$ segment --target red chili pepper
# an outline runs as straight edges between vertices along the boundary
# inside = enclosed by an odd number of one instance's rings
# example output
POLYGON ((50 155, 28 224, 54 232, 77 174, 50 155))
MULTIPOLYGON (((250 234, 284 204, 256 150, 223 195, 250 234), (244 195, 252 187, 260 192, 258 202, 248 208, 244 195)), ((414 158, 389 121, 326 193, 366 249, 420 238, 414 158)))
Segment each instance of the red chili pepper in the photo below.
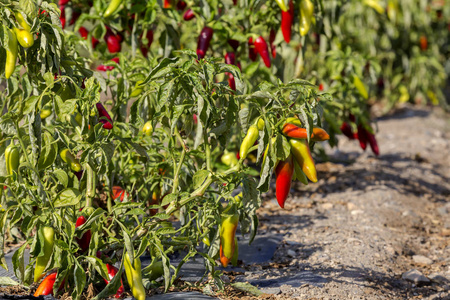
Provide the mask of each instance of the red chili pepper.
POLYGON ((164 8, 166 9, 171 8, 172 5, 171 4, 170 0, 164 0, 163 7, 164 8))
POLYGON ((187 5, 185 1, 181 0, 179 0, 177 3, 177 10, 180 10, 181 11, 185 9, 187 5))
POLYGON ((366 131, 362 125, 360 125, 362 124, 358 125, 357 137, 360 143, 360 147, 365 151, 367 146, 368 139, 367 136, 366 131))
POLYGON ((261 56, 267 68, 271 66, 271 62, 267 44, 263 37, 261 36, 260 36, 255 40, 255 44, 254 42, 256 52, 261 56))
MULTIPOLYGON (((302 139, 307 139, 307 130, 304 128, 302 128, 290 123, 285 123, 282 129, 282 133, 286 136, 291 138, 302 139)), ((314 127, 311 135, 311 139, 314 141, 324 141, 329 139, 330 138, 328 133, 323 129, 319 127, 314 127)))
POLYGON ((281 11, 281 28, 284 39, 286 43, 289 43, 291 38, 291 29, 294 19, 294 5, 292 0, 289 3, 289 10, 285 12, 286 11, 281 11))
POLYGON ((118 64, 120 63, 120 61, 119 57, 114 57, 116 58, 113 58, 110 60, 118 64))
POLYGON ((191 10, 193 9, 189 9, 184 13, 183 18, 186 22, 187 21, 191 20, 195 18, 195 15, 193 11, 191 10))
POLYGON ((110 28, 107 28, 107 31, 104 37, 104 39, 107 44, 107 45, 109 52, 113 54, 114 53, 120 52, 121 50, 120 38, 116 35, 113 32, 110 28))
MULTIPOLYGON (((104 72, 113 70, 116 67, 112 66, 99 65, 97 68, 98 71, 104 71, 104 72)), ((119 58, 117 57, 110 60, 113 61, 118 64, 119 64, 119 58)))
MULTIPOLYGON (((109 277, 109 280, 104 279, 104 281, 107 285, 113 279, 116 274, 117 274, 118 270, 115 266, 112 265, 107 263, 106 265, 109 277)), ((123 283, 121 278, 121 285, 114 296, 116 298, 121 298, 121 297, 124 292, 124 288, 123 283)))
MULTIPOLYGON (((34 297, 49 295, 53 295, 53 287, 56 280, 57 272, 53 272, 46 277, 44 279, 40 284, 34 294, 34 297)), ((64 285, 65 281, 64 279, 59 289, 60 291, 64 285)))
POLYGON ((150 48, 153 41, 153 32, 152 30, 148 30, 146 34, 146 39, 148 40, 147 45, 148 46, 144 46, 142 43, 140 48, 142 53, 144 57, 146 57, 148 56, 148 52, 150 48))
POLYGON ((253 39, 251 36, 248 41, 249 53, 249 58, 251 61, 255 61, 257 58, 257 54, 253 40, 253 39))
POLYGON ((341 132, 351 140, 355 139, 355 136, 352 130, 352 128, 348 123, 344 122, 343 122, 340 128, 341 132))
POLYGON ((127 192, 119 186, 113 186, 112 189, 112 196, 113 200, 114 200, 120 197, 120 201, 122 202, 124 200, 125 194, 126 193, 128 200, 129 198, 129 193, 127 192))
POLYGON ((319 85, 319 91, 323 91, 324 90, 324 86, 321 82, 319 85))
MULTIPOLYGON (((91 231, 89 230, 85 232, 81 238, 77 238, 77 241, 82 251, 83 252, 84 252, 89 249, 89 246, 91 238, 91 231)), ((80 227, 81 226, 86 222, 86 219, 83 215, 79 217, 78 218, 76 222, 76 228, 80 227)))
MULTIPOLYGON (((235 65, 235 53, 233 52, 227 52, 225 55, 225 62, 226 64, 235 65)), ((234 76, 230 73, 227 72, 225 73, 228 77, 228 81, 229 85, 232 90, 236 90, 235 81, 234 76)))
POLYGON ((58 4, 60 5, 58 6, 63 6, 70 2, 70 0, 59 0, 58 4))
POLYGON ((275 170, 276 178, 276 196, 279 206, 284 209, 285 202, 289 194, 293 175, 294 171, 294 164, 292 155, 290 155, 286 160, 278 162, 278 164, 275 170))
POLYGON ((377 156, 379 155, 379 149, 378 144, 376 140, 375 135, 371 133, 366 131, 367 138, 370 146, 374 154, 377 156))
POLYGON ((239 41, 233 39, 229 39, 228 42, 228 44, 232 47, 235 52, 236 52, 238 47, 239 47, 239 41))
POLYGON ((276 35, 276 31, 273 29, 271 29, 269 37, 269 45, 270 43, 272 57, 275 58, 276 56, 276 47, 273 43, 275 39, 276 35))
POLYGON ((209 27, 204 27, 202 30, 198 39, 197 49, 197 53, 198 59, 201 59, 205 57, 207 49, 208 49, 213 33, 213 29, 209 27))
POLYGON ((100 121, 103 125, 103 128, 109 130, 113 128, 113 123, 111 118, 109 114, 103 105, 100 102, 96 104, 96 107, 98 111, 99 115, 99 123, 100 121))
POLYGON ((86 40, 88 36, 88 32, 86 28, 84 27, 80 27, 79 32, 82 37, 82 38, 86 40))

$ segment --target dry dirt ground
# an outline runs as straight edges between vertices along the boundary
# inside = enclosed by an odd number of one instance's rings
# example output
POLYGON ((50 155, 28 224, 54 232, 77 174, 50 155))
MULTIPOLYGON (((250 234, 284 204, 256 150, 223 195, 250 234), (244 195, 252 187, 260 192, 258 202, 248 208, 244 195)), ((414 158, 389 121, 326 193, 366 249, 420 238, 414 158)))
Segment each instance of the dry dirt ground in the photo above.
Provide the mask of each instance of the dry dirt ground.
POLYGON ((283 236, 283 242, 277 247, 272 263, 248 265, 242 279, 252 282, 279 282, 288 279, 289 285, 270 285, 262 291, 273 293, 272 299, 450 299, 450 115, 438 109, 420 108, 405 108, 378 120, 379 131, 376 136, 379 142, 381 155, 377 158, 369 150, 364 153, 356 140, 350 141, 345 138, 339 139, 339 150, 326 149, 332 162, 318 164, 320 182, 306 186, 296 182, 284 210, 280 209, 273 195, 269 195, 259 211, 260 225, 258 233, 276 233, 283 236))

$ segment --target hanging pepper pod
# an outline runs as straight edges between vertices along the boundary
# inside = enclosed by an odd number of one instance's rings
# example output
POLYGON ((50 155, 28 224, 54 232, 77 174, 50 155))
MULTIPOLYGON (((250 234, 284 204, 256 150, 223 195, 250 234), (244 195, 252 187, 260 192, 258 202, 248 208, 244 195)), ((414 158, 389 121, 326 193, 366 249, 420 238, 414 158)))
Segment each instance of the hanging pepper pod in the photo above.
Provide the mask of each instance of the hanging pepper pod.
POLYGON ((258 53, 256 51, 253 39, 251 36, 248 41, 249 53, 249 59, 252 61, 256 61, 258 53))
MULTIPOLYGON (((290 123, 286 123, 283 127, 282 132, 285 136, 292 138, 299 139, 307 139, 307 130, 304 128, 302 128, 290 123)), ((323 129, 319 127, 314 127, 311 136, 311 140, 316 141, 316 142, 328 140, 330 138, 328 133, 323 129)))
POLYGON ((43 273, 45 270, 53 252, 54 240, 54 231, 53 227, 45 226, 42 230, 44 240, 43 241, 43 245, 41 244, 43 248, 43 255, 37 257, 36 262, 34 273, 34 282, 38 282, 44 275, 43 273))
POLYGON ((276 179, 276 196, 279 206, 284 209, 285 202, 289 194, 293 176, 294 172, 294 164, 293 159, 291 154, 286 160, 278 162, 278 163, 275 169, 276 179))
POLYGON ((8 44, 9 50, 5 48, 6 52, 5 74, 6 79, 10 78, 15 69, 16 62, 17 58, 18 49, 17 40, 16 36, 13 30, 9 29, 7 30, 8 36, 8 44))
MULTIPOLYGON (((76 239, 81 250, 83 252, 87 251, 89 249, 89 245, 91 240, 91 230, 87 230, 82 236, 81 238, 76 238, 76 239)), ((86 220, 85 216, 81 215, 76 221, 76 228, 77 228, 83 225, 86 221, 86 220)))
POLYGON ((278 5, 282 11, 286 11, 284 12, 288 11, 287 2, 286 2, 283 0, 275 0, 278 5))
POLYGON ((377 156, 379 155, 379 149, 377 141, 374 134, 367 132, 367 139, 371 148, 373 153, 377 156))
POLYGON ((10 144, 5 150, 5 158, 7 174, 11 176, 15 177, 14 173, 17 173, 20 162, 19 150, 17 146, 10 144))
POLYGON ((113 122, 109 114, 103 105, 100 102, 96 104, 96 106, 100 119, 99 117, 99 122, 103 124, 103 128, 109 130, 113 128, 113 122))
POLYGON ((257 140, 259 136, 259 131, 264 129, 264 121, 262 118, 258 118, 256 122, 252 125, 249 128, 246 135, 243 140, 241 144, 239 153, 240 159, 245 159, 247 156, 249 150, 254 144, 257 140))
POLYGON ((341 132, 347 137, 351 140, 355 139, 355 136, 353 132, 352 128, 348 123, 344 122, 343 122, 340 128, 341 132))
POLYGON ((306 140, 290 139, 289 142, 291 146, 291 152, 304 173, 312 182, 317 182, 317 173, 314 161, 311 154, 308 142, 306 140))
POLYGON ((71 166, 72 171, 76 172, 80 172, 81 170, 82 169, 78 159, 76 159, 74 155, 66 148, 67 149, 63 149, 60 153, 60 156, 64 162, 65 162, 71 166))
MULTIPOLYGON (((106 265, 108 273, 109 279, 110 280, 104 279, 104 281, 107 285, 116 275, 118 271, 118 269, 114 266, 108 263, 106 265)), ((121 285, 116 292, 117 293, 113 296, 116 298, 121 298, 123 293, 124 293, 124 288, 123 283, 121 278, 121 285)))
POLYGON ((201 59, 205 57, 207 51, 214 32, 212 28, 205 26, 202 30, 198 39, 197 48, 197 55, 198 59, 201 59))
POLYGON ((124 266, 127 279, 132 292, 133 297, 137 300, 145 300, 146 296, 146 292, 142 282, 141 266, 141 262, 139 258, 135 257, 132 263, 128 252, 124 252, 124 266))
POLYGON ((274 44, 275 39, 276 35, 276 31, 273 29, 271 29, 269 36, 269 44, 271 48, 271 53, 273 58, 276 58, 276 46, 274 44))
POLYGON ((109 4, 107 8, 103 14, 103 17, 108 17, 114 14, 118 9, 122 2, 122 0, 112 0, 109 4))
POLYGON ((262 58, 266 67, 270 68, 271 66, 271 62, 268 48, 267 44, 265 40, 262 36, 257 37, 254 44, 256 52, 262 57, 262 58))
POLYGON ((226 215, 222 217, 220 229, 220 260, 223 266, 226 267, 233 257, 235 249, 235 235, 237 228, 239 219, 239 215, 235 213, 231 215, 226 215))
POLYGON ((313 3, 309 0, 301 0, 300 3, 300 11, 299 22, 300 26, 299 30, 301 36, 305 36, 309 31, 311 26, 312 21, 314 12, 314 7, 313 3))
MULTIPOLYGON (((225 55, 225 60, 226 64, 235 65, 235 53, 233 52, 227 52, 225 55)), ((229 85, 232 90, 236 90, 235 82, 234 77, 231 73, 225 72, 225 75, 228 76, 228 81, 229 85)))
POLYGON ((192 9, 189 9, 184 13, 183 18, 186 22, 187 21, 194 19, 196 17, 192 9))
POLYGON ((294 19, 294 5, 292 0, 289 3, 289 9, 287 12, 283 11, 281 13, 281 29, 284 39, 286 43, 289 43, 291 38, 291 30, 294 19))
POLYGON ((362 124, 358 125, 358 128, 356 136, 358 138, 360 145, 361 149, 362 149, 365 151, 367 147, 367 143, 368 141, 366 131, 364 127, 363 127, 362 124))
POLYGON ((48 295, 53 295, 53 287, 56 280, 57 274, 58 273, 54 272, 45 277, 44 279, 40 284, 34 294, 34 297, 36 297, 48 295))

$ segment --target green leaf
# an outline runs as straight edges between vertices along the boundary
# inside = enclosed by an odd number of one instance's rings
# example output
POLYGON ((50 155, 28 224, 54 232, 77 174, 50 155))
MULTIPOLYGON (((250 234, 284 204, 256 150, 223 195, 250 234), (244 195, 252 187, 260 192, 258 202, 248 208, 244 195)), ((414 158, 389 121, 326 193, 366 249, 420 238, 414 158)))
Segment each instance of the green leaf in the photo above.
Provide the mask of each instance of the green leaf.
POLYGON ((194 189, 196 189, 200 187, 206 179, 210 173, 208 170, 200 170, 196 172, 193 177, 194 189))
POLYGON ((78 204, 81 200, 81 194, 77 189, 71 188, 67 188, 58 194, 55 199, 53 204, 55 208, 67 206, 74 205, 78 204))
POLYGON ((0 286, 19 286, 20 284, 9 277, 0 277, 0 286))
POLYGON ((38 162, 38 169, 41 170, 45 169, 52 165, 56 158, 58 149, 57 143, 56 143, 51 134, 45 131, 43 135, 42 142, 41 151, 38 162))

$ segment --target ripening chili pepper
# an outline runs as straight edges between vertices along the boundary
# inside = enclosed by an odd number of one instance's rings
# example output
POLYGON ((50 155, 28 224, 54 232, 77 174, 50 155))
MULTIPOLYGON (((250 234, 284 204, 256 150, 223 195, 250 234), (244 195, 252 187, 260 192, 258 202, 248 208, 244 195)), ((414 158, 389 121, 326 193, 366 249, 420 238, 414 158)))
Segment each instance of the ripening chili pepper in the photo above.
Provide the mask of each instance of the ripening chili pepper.
MULTIPOLYGON (((105 283, 108 284, 114 277, 117 274, 118 270, 116 267, 108 263, 106 265, 108 273, 109 279, 110 280, 103 278, 105 283)), ((123 283, 121 278, 121 285, 116 292, 117 293, 113 296, 116 298, 121 298, 121 297, 124 292, 124 288, 123 283)))
POLYGON ((426 37, 422 35, 421 37, 420 35, 420 47, 422 51, 426 51, 428 47, 428 42, 426 37))
POLYGON ((48 226, 44 226, 42 230, 44 241, 43 239, 43 244, 40 245, 43 247, 43 255, 37 257, 36 262, 34 273, 34 282, 38 282, 45 274, 42 274, 45 270, 53 252, 54 240, 54 230, 53 228, 48 226))
POLYGON ((380 14, 384 14, 385 9, 384 8, 380 3, 380 1, 378 0, 363 0, 363 3, 368 6, 372 8, 378 12, 380 14))
MULTIPOLYGON (((84 252, 89 249, 89 246, 91 238, 91 230, 87 230, 82 236, 81 238, 76 238, 76 239, 83 253, 84 252)), ((86 220, 85 216, 81 215, 76 221, 76 228, 77 228, 83 225, 86 221, 86 220)))
POLYGON ((121 51, 121 47, 120 40, 119 36, 113 33, 113 31, 109 28, 107 28, 107 31, 104 37, 104 39, 107 44, 108 49, 111 54, 116 53, 121 51))
POLYGON ((271 53, 273 58, 277 57, 276 56, 276 46, 273 44, 275 40, 276 35, 276 31, 273 29, 271 29, 269 36, 269 44, 271 48, 271 53))
POLYGON ((135 257, 132 263, 129 255, 127 251, 124 254, 124 266, 127 279, 132 292, 133 297, 137 300, 145 300, 146 296, 146 292, 142 282, 141 266, 141 262, 139 258, 135 257))
POLYGON ((360 145, 361 148, 365 151, 367 147, 367 143, 368 141, 366 133, 366 131, 362 125, 360 125, 362 124, 358 125, 356 136, 358 138, 360 145))
POLYGON ((5 74, 5 76, 8 80, 12 74, 14 72, 16 63, 18 50, 17 39, 15 34, 13 30, 9 29, 7 30, 8 34, 8 44, 9 50, 5 48, 6 52, 5 74))
POLYGON ((271 62, 267 44, 263 37, 262 36, 258 36, 260 37, 256 38, 255 43, 254 42, 256 52, 261 56, 267 68, 271 66, 271 62))
POLYGON ((205 57, 207 49, 208 49, 213 33, 213 29, 205 26, 202 30, 198 39, 197 48, 197 53, 198 59, 201 59, 205 57))
POLYGON ((293 176, 294 172, 294 163, 292 155, 288 155, 290 156, 283 161, 279 161, 277 165, 275 170, 276 178, 276 195, 277 201, 281 208, 284 208, 285 202, 289 194, 293 176))
POLYGON ((10 144, 5 150, 5 159, 7 174, 10 176, 15 176, 14 173, 17 173, 20 162, 20 158, 19 151, 18 147, 12 144, 10 144))
POLYGON ((84 27, 80 27, 79 32, 82 37, 82 38, 86 40, 88 36, 88 32, 86 28, 84 27))
POLYGON ((71 19, 69 23, 69 25, 73 25, 81 15, 81 11, 79 10, 74 10, 72 14, 71 19))
POLYGON ((254 145, 257 140, 259 136, 259 131, 264 129, 264 122, 262 118, 259 118, 254 124, 250 126, 245 137, 244 138, 241 144, 239 154, 241 159, 245 159, 247 156, 249 149, 254 145))
POLYGON ((227 166, 231 167, 237 164, 238 163, 238 159, 236 158, 236 154, 232 152, 225 150, 224 154, 221 157, 221 162, 227 166))
POLYGON ((17 39, 19 43, 22 47, 27 48, 31 47, 34 43, 34 39, 32 34, 31 33, 31 28, 26 21, 21 12, 16 11, 15 13, 15 17, 17 21, 21 28, 14 28, 14 31, 16 35, 17 39))
POLYGON ((239 253, 237 237, 235 235, 235 239, 234 241, 235 247, 232 259, 231 260, 232 265, 235 267, 238 265, 238 259, 239 253))
POLYGON ((195 18, 195 15, 193 11, 191 10, 193 9, 189 9, 184 13, 183 18, 186 22, 187 21, 191 20, 195 18))
POLYGON ((153 131, 152 123, 150 120, 146 122, 143 127, 142 131, 145 135, 150 136, 152 135, 153 131))
POLYGON ((92 198, 94 197, 96 192, 97 182, 98 177, 97 176, 97 172, 92 168, 90 164, 86 164, 86 170, 87 174, 86 183, 86 194, 85 194, 87 198, 92 198))
POLYGON ((238 47, 239 47, 239 41, 232 39, 230 39, 227 41, 230 46, 232 47, 235 52, 236 52, 238 47))
POLYGON ((163 0, 163 8, 168 9, 172 7, 171 2, 170 0, 163 0))
POLYGON ((130 94, 130 97, 136 97, 140 96, 143 90, 143 87, 141 85, 143 82, 143 80, 138 80, 135 85, 130 94))
POLYGON ((294 5, 292 0, 289 3, 289 10, 285 12, 286 11, 281 11, 281 29, 284 39, 286 43, 289 43, 291 38, 291 30, 294 19, 294 5))
POLYGON ((113 186, 112 189, 112 199, 114 200, 120 197, 120 201, 122 202, 124 200, 125 194, 126 193, 128 199, 130 198, 129 193, 125 191, 122 187, 118 186, 113 186))
POLYGON ((54 272, 45 277, 44 279, 40 284, 34 294, 34 297, 36 297, 48 295, 53 295, 53 287, 56 280, 57 273, 55 272, 54 272))
POLYGON ((253 39, 251 36, 248 41, 249 53, 249 59, 252 61, 256 61, 257 57, 257 54, 253 40, 253 39))
POLYGON ((81 170, 82 169, 78 159, 66 148, 67 149, 63 149, 60 153, 60 155, 63 161, 70 165, 72 171, 76 172, 80 172, 81 170))
MULTIPOLYGON (((23 29, 28 30, 26 31, 31 31, 31 28, 26 21, 21 12, 17 11, 14 14, 15 18, 18 23, 22 28, 23 29)), ((41 13, 41 14, 45 12, 45 11, 41 13)))
POLYGON ((289 142, 291 146, 291 152, 302 170, 309 180, 313 182, 317 182, 317 173, 314 161, 311 154, 308 142, 306 140, 290 139, 289 142))
POLYGON ((61 13, 60 17, 61 25, 62 29, 64 29, 66 24, 66 19, 64 6, 62 6, 60 7, 61 13))
MULTIPOLYGON (((307 139, 307 130, 304 128, 302 128, 290 123, 286 123, 283 127, 282 132, 285 136, 292 138, 301 139, 307 139)), ((319 127, 314 127, 313 130, 311 137, 311 140, 316 141, 316 142, 328 140, 330 138, 328 133, 323 129, 319 127)))
POLYGON ((309 31, 311 26, 312 21, 314 12, 314 7, 313 3, 309 0, 301 0, 300 5, 300 12, 299 21, 300 27, 299 29, 301 36, 305 36, 309 31))
POLYGON ((113 122, 109 114, 103 105, 100 102, 96 104, 96 106, 100 119, 99 117, 99 122, 103 124, 103 128, 109 130, 113 128, 113 122))
POLYGON ((99 40, 94 37, 92 37, 91 40, 92 48, 95 49, 100 42, 99 40))
POLYGON ((284 12, 288 11, 287 3, 283 0, 275 0, 278 5, 282 11, 286 11, 284 12))
POLYGON ((355 139, 355 136, 353 132, 352 128, 348 123, 344 122, 343 122, 340 128, 341 132, 351 140, 355 139))
POLYGON ((237 229, 239 218, 239 214, 234 214, 230 215, 226 215, 222 217, 220 229, 220 259, 223 267, 226 267, 233 257, 234 252, 235 248, 235 234, 237 229))
POLYGON ((323 91, 324 90, 324 86, 321 82, 319 85, 319 91, 323 91))
POLYGON ((206 246, 210 247, 210 241, 208 237, 206 236, 204 237, 203 237, 202 241, 206 246))
POLYGON ((355 73, 353 76, 353 83, 356 88, 361 96, 365 99, 368 99, 368 92, 364 84, 359 77, 355 73))
POLYGON ((58 4, 60 5, 58 6, 63 6, 69 3, 71 1, 69 0, 59 0, 58 4))
MULTIPOLYGON (((150 206, 155 205, 159 205, 161 200, 161 189, 159 185, 157 185, 152 192, 152 197, 149 203, 150 206)), ((158 209, 156 209, 152 208, 151 210, 150 208, 150 215, 153 216, 158 212, 158 209)))
POLYGON ((114 14, 118 9, 122 2, 122 0, 112 0, 109 4, 107 8, 103 14, 103 17, 108 17, 114 14))

